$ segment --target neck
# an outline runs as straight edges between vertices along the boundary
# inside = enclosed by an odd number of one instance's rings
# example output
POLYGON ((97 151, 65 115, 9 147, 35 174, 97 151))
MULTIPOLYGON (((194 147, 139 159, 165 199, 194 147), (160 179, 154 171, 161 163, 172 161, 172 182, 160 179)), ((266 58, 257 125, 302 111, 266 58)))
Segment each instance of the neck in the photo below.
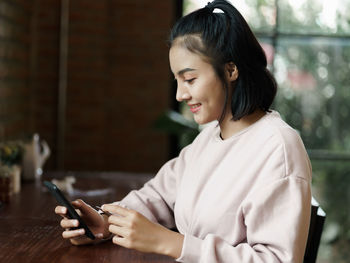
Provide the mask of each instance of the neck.
POLYGON ((228 138, 248 127, 260 119, 267 113, 261 110, 257 110, 252 113, 246 116, 245 116, 239 120, 235 121, 232 120, 232 114, 226 116, 222 122, 220 124, 221 136, 223 140, 227 139, 228 138))

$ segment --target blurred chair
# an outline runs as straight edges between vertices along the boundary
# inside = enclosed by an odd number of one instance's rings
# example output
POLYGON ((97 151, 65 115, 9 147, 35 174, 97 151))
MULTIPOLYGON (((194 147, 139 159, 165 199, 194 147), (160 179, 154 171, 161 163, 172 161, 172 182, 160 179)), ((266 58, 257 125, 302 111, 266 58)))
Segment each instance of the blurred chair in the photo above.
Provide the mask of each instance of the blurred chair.
POLYGON ((320 243, 321 237, 326 216, 326 214, 319 205, 317 201, 313 198, 312 199, 311 217, 307 244, 306 249, 304 257, 304 263, 314 263, 316 262, 317 254, 320 243))

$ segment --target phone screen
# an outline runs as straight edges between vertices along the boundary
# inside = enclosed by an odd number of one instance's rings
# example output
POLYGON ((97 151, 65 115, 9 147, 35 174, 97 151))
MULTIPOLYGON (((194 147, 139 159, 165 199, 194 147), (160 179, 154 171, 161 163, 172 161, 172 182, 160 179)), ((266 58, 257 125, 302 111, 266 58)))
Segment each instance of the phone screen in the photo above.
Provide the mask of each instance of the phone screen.
POLYGON ((91 239, 95 239, 94 235, 91 231, 86 224, 78 214, 75 209, 72 205, 65 197, 63 194, 56 185, 48 181, 43 181, 44 185, 48 188, 49 192, 53 195, 60 205, 65 206, 67 209, 67 216, 72 219, 77 219, 79 222, 79 227, 74 228, 72 229, 83 228, 85 229, 85 235, 91 239))

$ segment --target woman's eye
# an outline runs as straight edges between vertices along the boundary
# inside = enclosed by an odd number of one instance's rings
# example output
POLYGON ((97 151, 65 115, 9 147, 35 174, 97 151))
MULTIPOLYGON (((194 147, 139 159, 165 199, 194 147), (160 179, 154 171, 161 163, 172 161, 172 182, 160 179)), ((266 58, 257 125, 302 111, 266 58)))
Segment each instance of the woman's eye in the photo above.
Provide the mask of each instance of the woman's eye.
POLYGON ((190 84, 192 84, 195 79, 196 78, 191 78, 193 79, 188 79, 184 81, 190 84))

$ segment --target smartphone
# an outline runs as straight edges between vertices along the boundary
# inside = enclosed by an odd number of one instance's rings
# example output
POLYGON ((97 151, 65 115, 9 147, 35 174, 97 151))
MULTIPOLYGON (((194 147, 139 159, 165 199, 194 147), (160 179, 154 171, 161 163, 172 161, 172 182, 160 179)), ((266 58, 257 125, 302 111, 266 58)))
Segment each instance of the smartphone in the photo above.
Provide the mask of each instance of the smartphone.
POLYGON ((53 195, 60 205, 65 206, 67 209, 67 216, 71 219, 77 219, 79 222, 79 226, 71 229, 76 229, 81 228, 85 229, 85 235, 91 239, 95 239, 94 235, 91 231, 86 224, 78 214, 75 209, 72 205, 65 197, 63 194, 56 185, 48 181, 43 181, 44 185, 48 188, 49 192, 53 195))

